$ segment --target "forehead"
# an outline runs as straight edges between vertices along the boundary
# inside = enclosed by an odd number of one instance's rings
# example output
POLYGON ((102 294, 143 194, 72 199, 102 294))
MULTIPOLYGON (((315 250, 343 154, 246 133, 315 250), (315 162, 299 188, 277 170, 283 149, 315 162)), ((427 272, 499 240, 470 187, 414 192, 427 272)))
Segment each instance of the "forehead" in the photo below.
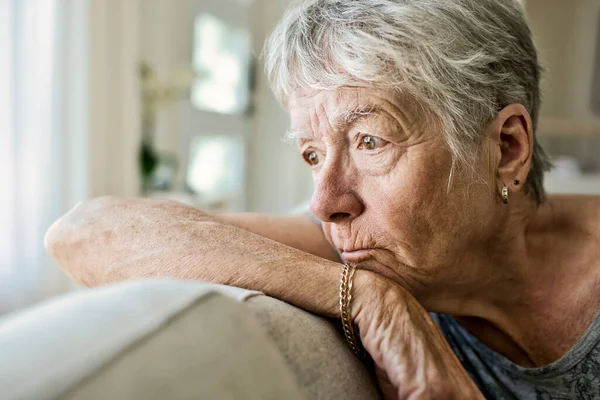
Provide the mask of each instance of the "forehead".
POLYGON ((308 125, 314 125, 316 119, 322 123, 332 123, 362 112, 369 112, 376 110, 395 119, 412 120, 416 117, 415 106, 414 102, 409 101, 407 97, 391 91, 360 87, 345 87, 337 89, 329 90, 298 89, 292 93, 287 107, 290 114, 293 129, 302 129, 308 125))
POLYGON ((290 112, 300 109, 323 107, 327 110, 335 111, 344 108, 351 108, 361 104, 369 103, 388 103, 391 105, 400 105, 398 95, 394 92, 376 89, 360 87, 341 87, 343 88, 325 90, 309 89, 304 88, 295 90, 291 95, 288 103, 290 112))

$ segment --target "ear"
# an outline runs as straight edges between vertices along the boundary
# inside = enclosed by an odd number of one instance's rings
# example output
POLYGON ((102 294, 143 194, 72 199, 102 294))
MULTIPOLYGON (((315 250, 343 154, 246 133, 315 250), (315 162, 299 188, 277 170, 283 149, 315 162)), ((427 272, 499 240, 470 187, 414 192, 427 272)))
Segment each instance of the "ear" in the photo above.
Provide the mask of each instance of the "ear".
POLYGON ((518 191, 520 187, 524 184, 529 172, 534 145, 533 138, 533 128, 531 118, 526 108, 520 104, 511 104, 500 111, 494 120, 489 126, 488 138, 497 146, 495 151, 498 155, 496 168, 499 187, 506 186, 512 191, 518 191))

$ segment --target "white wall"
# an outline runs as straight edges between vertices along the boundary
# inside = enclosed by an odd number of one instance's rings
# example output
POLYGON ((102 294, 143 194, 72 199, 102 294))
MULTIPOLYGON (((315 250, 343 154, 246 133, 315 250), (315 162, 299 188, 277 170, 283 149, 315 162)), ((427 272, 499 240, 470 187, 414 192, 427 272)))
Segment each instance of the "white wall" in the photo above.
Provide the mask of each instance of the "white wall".
POLYGON ((139 4, 138 0, 118 1, 90 0, 88 10, 88 31, 89 115, 89 139, 86 150, 89 154, 89 196, 94 197, 108 194, 124 196, 136 196, 139 190, 139 178, 137 160, 140 135, 140 127, 139 88, 137 74, 137 67, 139 52, 138 31, 137 27, 138 23, 139 4))

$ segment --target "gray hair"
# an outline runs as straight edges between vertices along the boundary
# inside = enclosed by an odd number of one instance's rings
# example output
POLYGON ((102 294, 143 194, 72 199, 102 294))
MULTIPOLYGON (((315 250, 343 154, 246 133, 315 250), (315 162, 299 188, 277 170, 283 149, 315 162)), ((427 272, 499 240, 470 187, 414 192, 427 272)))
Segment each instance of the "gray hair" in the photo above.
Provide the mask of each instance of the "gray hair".
MULTIPOLYGON (((292 5, 267 40, 264 52, 266 72, 272 88, 281 103, 286 105, 292 91, 298 88, 333 89, 345 86, 367 86, 396 91, 412 98, 440 123, 453 158, 453 171, 456 166, 466 167, 474 165, 483 136, 483 130, 505 106, 515 103, 524 104, 531 116, 535 133, 540 104, 540 78, 542 70, 522 6, 517 0, 303 0, 292 5)), ((532 195, 538 204, 544 200, 543 173, 551 167, 548 158, 539 144, 535 141, 531 168, 525 184, 525 192, 532 195)))

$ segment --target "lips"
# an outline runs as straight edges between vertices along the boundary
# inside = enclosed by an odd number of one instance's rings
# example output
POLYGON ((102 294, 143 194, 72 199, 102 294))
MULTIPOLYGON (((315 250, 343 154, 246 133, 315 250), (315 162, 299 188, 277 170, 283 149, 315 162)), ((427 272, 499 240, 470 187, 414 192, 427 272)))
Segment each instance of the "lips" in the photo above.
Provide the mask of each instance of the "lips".
POLYGON ((404 281, 400 276, 397 271, 383 264, 375 258, 373 252, 377 250, 381 250, 383 249, 372 248, 368 249, 362 249, 347 251, 338 250, 342 261, 354 264, 360 269, 371 272, 384 277, 392 281, 402 284, 404 281))
POLYGON ((356 250, 340 250, 339 252, 341 257, 343 261, 348 262, 355 263, 359 263, 367 260, 372 258, 371 253, 372 249, 360 249, 356 250))

